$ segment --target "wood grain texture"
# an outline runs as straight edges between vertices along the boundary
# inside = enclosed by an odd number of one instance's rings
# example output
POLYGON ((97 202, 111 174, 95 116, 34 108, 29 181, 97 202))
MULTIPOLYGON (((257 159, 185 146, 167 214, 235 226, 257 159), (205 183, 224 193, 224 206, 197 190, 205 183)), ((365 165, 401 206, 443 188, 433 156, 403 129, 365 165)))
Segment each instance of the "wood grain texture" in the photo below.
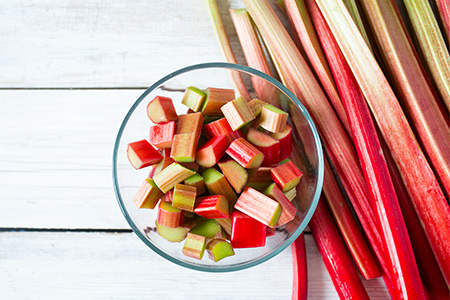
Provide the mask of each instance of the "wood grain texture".
MULTIPOLYGON (((203 3, 199 0, 186 0, 144 1, 134 0, 124 1, 82 0, 78 1, 62 0, 44 0, 40 1, 26 0, 0 1, 0 37, 2 41, 0 49, 0 87, 51 87, 146 87, 164 75, 183 67, 193 64, 214 61, 224 61, 217 43, 203 3)), ((230 41, 234 49, 240 48, 228 11, 228 7, 243 7, 239 0, 224 1, 220 0, 219 4, 225 27, 230 36, 230 41)), ((235 51, 239 63, 245 62, 241 51, 235 51)))
MULTIPOLYGON (((0 232, 0 281, 2 285, 0 292, 1 299, 89 299, 199 299, 221 299, 225 300, 240 299, 291 299, 292 272, 291 261, 291 250, 287 249, 276 257, 254 268, 230 273, 207 273, 192 271, 169 262, 150 251, 133 233, 102 233, 0 232)), ((308 257, 309 281, 309 300, 327 299, 339 299, 319 256, 311 235, 306 235, 306 242, 308 257)), ((372 299, 387 299, 382 280, 364 281, 372 299)))

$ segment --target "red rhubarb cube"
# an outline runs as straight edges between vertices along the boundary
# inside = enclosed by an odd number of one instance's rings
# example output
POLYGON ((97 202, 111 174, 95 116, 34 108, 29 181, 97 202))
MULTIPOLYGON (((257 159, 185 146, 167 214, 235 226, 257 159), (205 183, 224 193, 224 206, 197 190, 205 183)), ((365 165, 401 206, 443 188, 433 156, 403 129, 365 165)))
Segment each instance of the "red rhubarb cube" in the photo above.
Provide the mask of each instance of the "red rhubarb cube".
POLYGON ((227 199, 224 195, 214 195, 210 196, 198 197, 197 200, 199 203, 197 207, 194 210, 195 213, 207 219, 211 219, 228 218, 229 216, 229 203, 227 199))
POLYGON ((280 160, 280 141, 265 133, 254 128, 250 127, 247 133, 247 140, 251 143, 264 154, 264 159, 262 165, 265 166, 270 166, 279 162, 280 160))
POLYGON ((208 168, 213 166, 224 156, 225 152, 228 147, 228 143, 224 135, 218 135, 211 139, 207 142, 197 151, 196 156, 196 161, 201 167, 208 168))
POLYGON ((233 131, 233 130, 228 122, 226 118, 221 118, 221 119, 211 122, 203 126, 204 134, 205 132, 206 137, 210 139, 216 136, 221 135, 225 135, 229 145, 234 140, 241 137, 245 137, 241 130, 233 131))
POLYGON ((135 169, 140 169, 155 164, 159 163, 164 157, 146 140, 140 140, 142 141, 133 142, 128 144, 127 151, 127 155, 130 162, 135 169))
POLYGON ((171 122, 166 122, 157 124, 151 127, 150 126, 149 135, 149 142, 156 147, 160 149, 165 148, 170 148, 172 145, 173 138, 175 133, 176 123, 173 121, 169 121, 171 122))
POLYGON ((241 165, 245 168, 252 169, 259 168, 264 160, 264 154, 244 138, 240 138, 233 141, 230 145, 226 151, 226 153, 241 165))
POLYGON ((286 192, 298 185, 303 174, 301 172, 295 165, 292 161, 289 160, 285 163, 281 164, 280 166, 276 167, 271 170, 271 176, 274 181, 283 192, 286 192))
POLYGON ((276 139, 279 140, 280 144, 280 161, 287 159, 290 155, 292 151, 292 128, 290 125, 286 124, 285 129, 282 131, 278 133, 270 133, 270 137, 271 136, 276 139))
POLYGON ((156 123, 156 124, 164 122, 177 121, 178 117, 171 98, 161 96, 157 96, 147 105, 147 112, 148 116, 152 122, 156 123))
POLYGON ((158 209, 157 221, 160 225, 171 228, 175 228, 180 226, 183 222, 184 216, 184 210, 173 207, 170 203, 164 201, 160 201, 158 209))
POLYGON ((231 245, 235 248, 246 248, 261 247, 265 246, 266 238, 267 226, 253 218, 237 210, 233 212, 232 216, 231 245))

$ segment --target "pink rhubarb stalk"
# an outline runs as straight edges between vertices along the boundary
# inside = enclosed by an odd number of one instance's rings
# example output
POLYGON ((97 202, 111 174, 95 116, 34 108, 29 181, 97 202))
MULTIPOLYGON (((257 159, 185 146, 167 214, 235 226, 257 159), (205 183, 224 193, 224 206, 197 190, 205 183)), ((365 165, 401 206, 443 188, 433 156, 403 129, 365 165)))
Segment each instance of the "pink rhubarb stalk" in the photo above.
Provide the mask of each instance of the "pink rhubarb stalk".
POLYGON ((295 45, 267 1, 263 0, 243 0, 253 19, 257 25, 265 41, 273 51, 283 72, 284 83, 302 102, 308 110, 314 120, 332 162, 352 204, 373 249, 382 266, 386 266, 380 233, 373 209, 367 194, 367 189, 356 152, 350 139, 336 115, 317 81, 295 45))
POLYGON ((399 299, 425 299, 425 295, 409 237, 395 191, 377 134, 376 128, 363 95, 348 65, 330 31, 326 32, 325 28, 322 28, 322 44, 328 60, 350 123, 353 138, 360 160, 365 178, 368 186, 373 204, 376 208, 379 223, 382 228, 385 252, 388 259, 392 282, 399 299))
POLYGON ((340 299, 356 299, 360 300, 369 299, 367 292, 348 253, 330 214, 324 199, 320 199, 314 215, 309 224, 315 241, 323 260, 327 270, 332 280, 340 299))
POLYGON ((308 283, 307 256, 305 243, 304 232, 291 244, 292 257, 293 261, 293 285, 292 300, 307 300, 308 283))
MULTIPOLYGON (((226 33, 219 11, 216 0, 204 0, 205 5, 210 19, 211 20, 216 37, 222 51, 223 55, 227 62, 237 64, 237 61, 235 57, 231 46, 226 33)), ((231 76, 234 84, 238 93, 248 101, 250 101, 251 97, 243 80, 239 72, 231 72, 231 76)))
POLYGON ((406 187, 410 195, 421 223, 424 228, 436 258, 447 283, 450 284, 450 225, 450 208, 436 178, 419 146, 394 93, 376 61, 342 3, 336 0, 316 0, 338 43, 340 48, 361 88, 399 169, 406 187))

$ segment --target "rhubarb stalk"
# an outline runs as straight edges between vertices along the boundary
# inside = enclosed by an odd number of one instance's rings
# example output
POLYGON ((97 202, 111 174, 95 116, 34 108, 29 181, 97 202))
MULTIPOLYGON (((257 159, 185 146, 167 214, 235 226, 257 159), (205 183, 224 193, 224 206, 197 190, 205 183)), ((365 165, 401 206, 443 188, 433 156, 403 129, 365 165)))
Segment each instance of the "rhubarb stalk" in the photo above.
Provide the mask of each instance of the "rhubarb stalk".
POLYGON ((309 224, 315 241, 323 260, 327 270, 332 280, 340 299, 359 299, 357 300, 370 299, 361 280, 342 241, 324 200, 320 199, 315 212, 309 224))
POLYGON ((393 91, 342 2, 335 0, 316 0, 354 75, 358 82, 379 126, 402 176, 422 225, 424 228, 442 272, 448 285, 450 282, 450 225, 450 209, 439 184, 417 142, 393 91))
POLYGON ((243 0, 253 19, 257 25, 264 39, 276 56, 283 73, 285 84, 303 103, 311 115, 325 144, 326 149, 348 195, 351 202, 376 255, 382 266, 386 267, 386 262, 377 220, 367 194, 367 189, 354 146, 336 115, 317 81, 305 61, 267 1, 263 0, 243 0))
MULTIPOLYGON (((388 259, 392 282, 399 299, 425 299, 424 291, 422 285, 411 244, 388 168, 384 158, 377 132, 368 107, 359 86, 332 35, 330 31, 322 27, 322 44, 328 60, 350 123, 353 138, 362 167, 364 176, 369 189, 373 205, 376 209, 379 223, 382 228, 385 252, 388 259)), ((373 2, 371 7, 375 7, 373 2)))
POLYGON ((391 1, 374 1, 370 0, 361 2, 381 51, 382 56, 394 87, 398 93, 399 98, 406 109, 405 112, 408 116, 425 153, 429 159, 431 165, 436 172, 436 176, 440 181, 445 192, 450 196, 450 130, 438 105, 439 100, 433 88, 429 83, 426 73, 404 28, 402 21, 396 12, 395 7, 391 1))
MULTIPOLYGON (((247 9, 235 9, 230 10, 230 14, 246 60, 248 65, 249 66, 273 77, 274 75, 270 66, 263 48, 261 44, 256 30, 247 9)), ((256 76, 252 76, 252 83, 258 98, 266 102, 276 105, 277 94, 277 90, 275 86, 263 79, 256 76)))
MULTIPOLYGON (((208 14, 213 26, 215 34, 223 54, 223 55, 227 62, 237 64, 237 61, 235 57, 231 46, 226 33, 219 11, 216 0, 204 0, 205 5, 207 9, 208 14)), ((238 72, 231 72, 231 76, 234 84, 238 93, 248 101, 250 101, 251 97, 243 80, 241 76, 238 72)))
POLYGON ((306 300, 307 298, 308 277, 307 266, 307 256, 305 242, 304 233, 301 233, 299 237, 291 244, 292 257, 293 261, 293 285, 292 300, 306 300))
POLYGON ((440 95, 448 110, 450 113, 450 56, 449 51, 446 46, 438 24, 428 0, 403 0, 416 37, 418 42, 418 47, 421 51, 428 69, 440 95))
POLYGON ((285 0, 286 9, 294 27, 295 33, 297 34, 308 59, 324 91, 331 103, 338 116, 348 133, 350 134, 350 129, 346 115, 333 78, 327 62, 321 47, 314 28, 304 2, 301 0, 285 0))

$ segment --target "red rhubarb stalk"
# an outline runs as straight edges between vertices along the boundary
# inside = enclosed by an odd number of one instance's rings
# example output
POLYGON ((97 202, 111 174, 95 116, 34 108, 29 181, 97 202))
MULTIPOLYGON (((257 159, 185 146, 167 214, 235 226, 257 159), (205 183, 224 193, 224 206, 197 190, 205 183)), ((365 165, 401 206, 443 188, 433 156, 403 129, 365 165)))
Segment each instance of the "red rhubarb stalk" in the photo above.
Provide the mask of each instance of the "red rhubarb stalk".
POLYGON ((330 214, 324 199, 320 199, 314 215, 309 224, 315 241, 323 260, 327 270, 332 280, 340 299, 359 299, 357 300, 370 299, 348 253, 330 214))
MULTIPOLYGON (((216 0, 204 0, 205 5, 210 19, 211 20, 216 37, 222 51, 223 55, 227 62, 237 64, 237 61, 235 57, 231 46, 226 33, 219 11, 216 0)), ((231 72, 231 76, 234 84, 239 94, 243 97, 248 101, 250 101, 251 97, 243 80, 241 76, 238 72, 231 72)))
POLYGON ((416 136, 423 147, 424 152, 427 156, 445 192, 450 196, 450 130, 438 105, 439 101, 437 94, 429 83, 428 78, 401 20, 397 13, 395 4, 390 1, 379 1, 369 0, 361 3, 365 10, 368 21, 373 29, 375 37, 380 48, 382 56, 394 87, 405 108, 405 112, 409 118, 412 128, 416 131, 416 136))
POLYGON ((342 125, 334 112, 321 88, 305 61, 267 1, 261 0, 243 0, 253 19, 257 25, 264 39, 275 54, 279 64, 282 68, 285 84, 303 103, 312 116, 321 136, 328 154, 346 191, 364 230, 375 253, 382 266, 386 267, 386 262, 377 220, 367 194, 367 189, 362 172, 359 167, 359 161, 353 145, 342 125))
POLYGON ((365 239, 343 195, 335 178, 330 165, 327 159, 324 159, 324 171, 323 194, 343 239, 347 246, 358 269, 365 279, 372 279, 381 276, 382 272, 365 239))
POLYGON ((327 62, 321 47, 314 28, 304 2, 301 0, 285 0, 286 11, 290 19, 292 19, 293 29, 298 36, 304 50, 313 70, 317 77, 323 89, 347 132, 350 134, 350 129, 346 115, 333 78, 327 62))
POLYGON ((357 82, 330 31, 322 28, 322 44, 334 77, 351 126, 352 134, 366 181, 368 186, 373 204, 376 208, 379 224, 381 224, 385 251, 387 255, 391 277, 399 299, 425 299, 424 291, 422 285, 411 244, 388 168, 382 152, 375 125, 371 117, 371 113, 357 82))
POLYGON ((450 282, 450 225, 450 208, 436 178, 418 144, 394 93, 383 73, 342 3, 336 0, 316 0, 327 22, 355 76, 371 109, 402 176, 404 182, 413 202, 417 214, 426 233, 433 251, 448 285, 450 282))
POLYGON ((293 285, 292 300, 306 300, 307 298, 308 277, 307 266, 307 256, 305 243, 304 232, 291 244, 292 257, 293 261, 293 285))

